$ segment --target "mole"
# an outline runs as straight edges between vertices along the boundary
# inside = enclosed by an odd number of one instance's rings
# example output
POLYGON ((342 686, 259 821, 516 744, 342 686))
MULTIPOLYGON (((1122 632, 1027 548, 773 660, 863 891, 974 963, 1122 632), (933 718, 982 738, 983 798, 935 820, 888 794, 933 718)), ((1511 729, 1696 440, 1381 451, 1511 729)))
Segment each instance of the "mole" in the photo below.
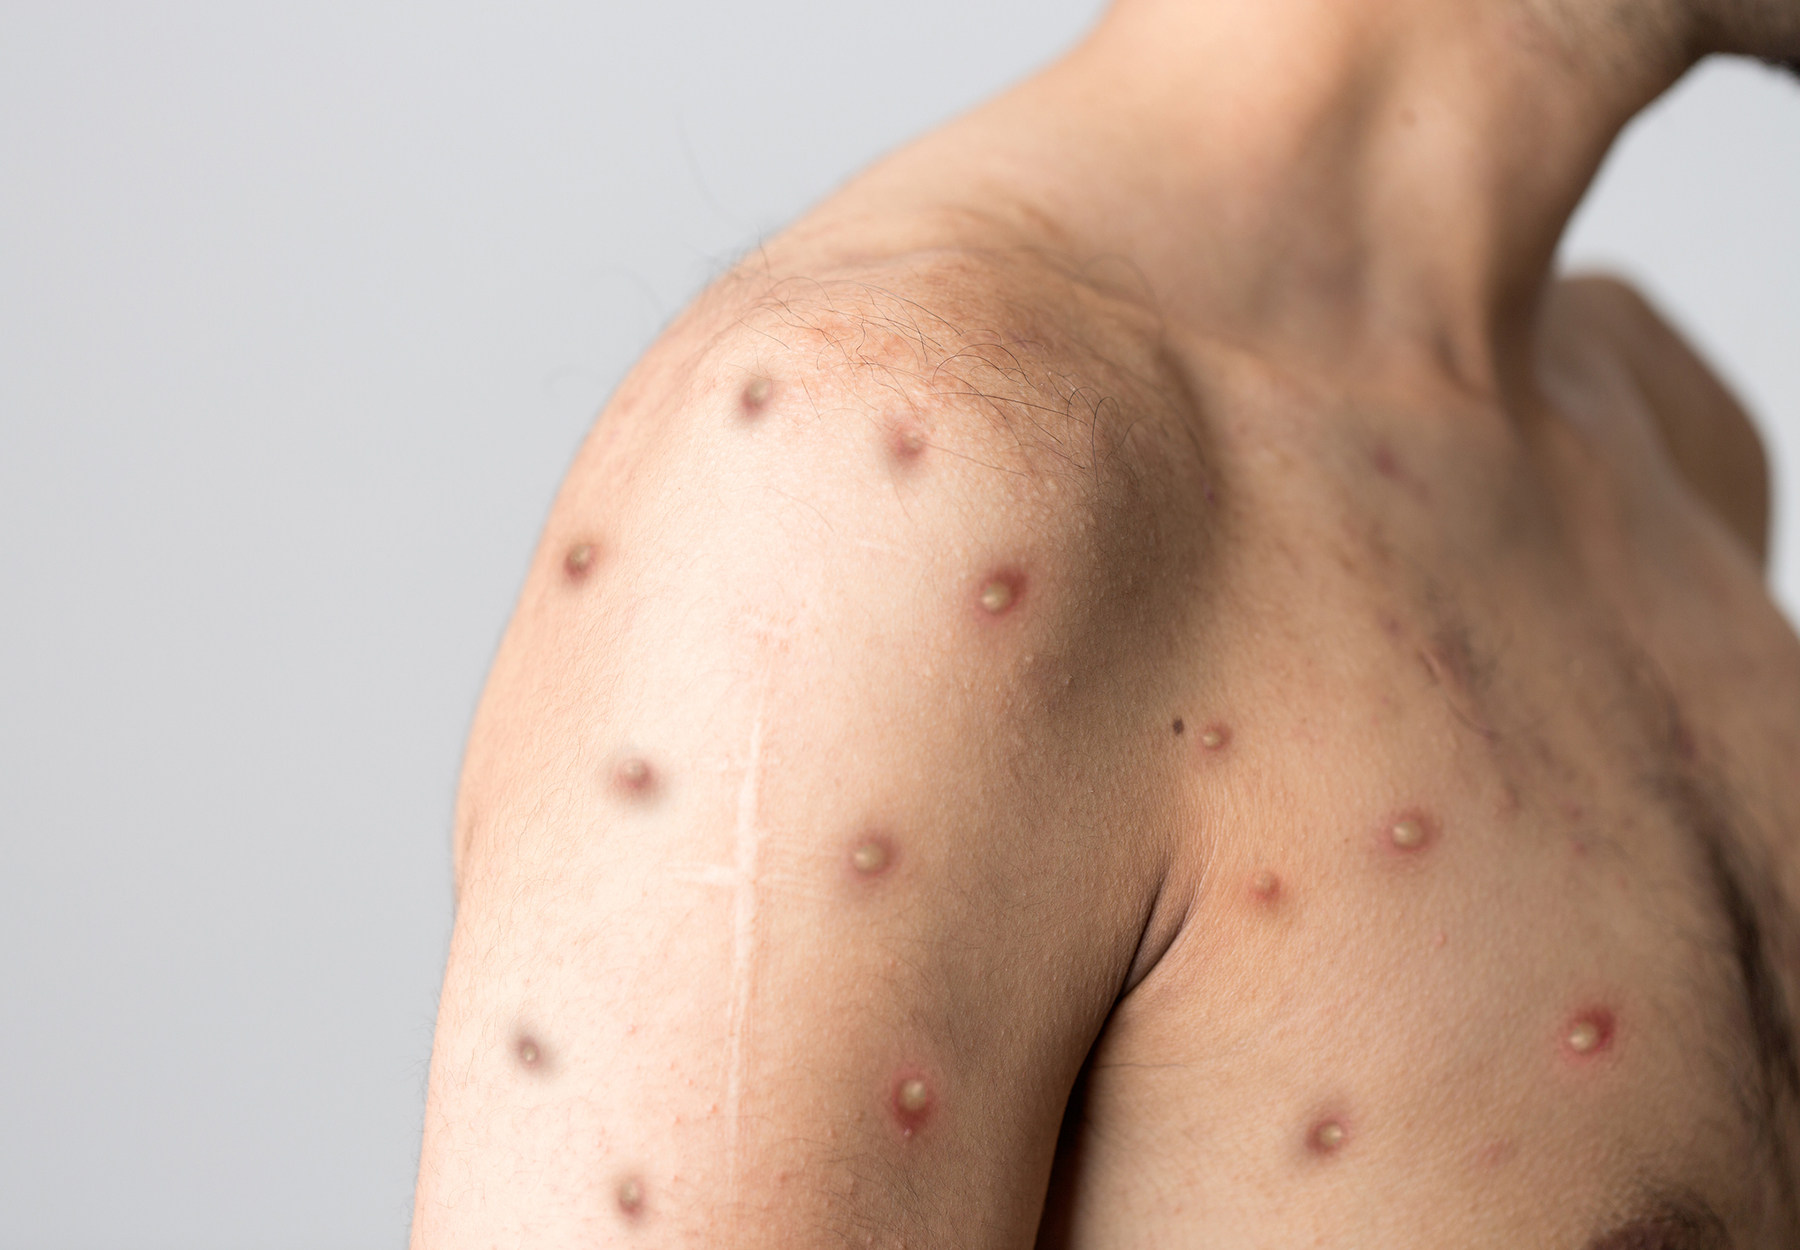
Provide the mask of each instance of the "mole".
POLYGON ((1185 729, 1184 719, 1177 717, 1173 722, 1172 728, 1174 733, 1179 736, 1184 733, 1185 729))

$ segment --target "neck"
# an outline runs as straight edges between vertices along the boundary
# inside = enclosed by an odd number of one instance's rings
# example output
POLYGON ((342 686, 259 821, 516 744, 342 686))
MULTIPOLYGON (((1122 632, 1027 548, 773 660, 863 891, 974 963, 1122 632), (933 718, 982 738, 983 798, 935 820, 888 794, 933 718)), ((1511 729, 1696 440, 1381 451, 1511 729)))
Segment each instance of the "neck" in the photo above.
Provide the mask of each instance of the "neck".
POLYGON ((1590 54, 1578 34, 1530 5, 1466 0, 1120 0, 1090 38, 1063 62, 955 125, 889 160, 846 190, 844 207, 865 219, 931 207, 972 210, 993 220, 995 203, 1017 207, 1008 226, 1084 261, 1104 257, 1134 264, 1170 325, 1248 343, 1336 371, 1435 368, 1465 389, 1496 396, 1527 376, 1530 323, 1562 229, 1619 128, 1691 63, 1677 38, 1660 51, 1613 42, 1590 54))

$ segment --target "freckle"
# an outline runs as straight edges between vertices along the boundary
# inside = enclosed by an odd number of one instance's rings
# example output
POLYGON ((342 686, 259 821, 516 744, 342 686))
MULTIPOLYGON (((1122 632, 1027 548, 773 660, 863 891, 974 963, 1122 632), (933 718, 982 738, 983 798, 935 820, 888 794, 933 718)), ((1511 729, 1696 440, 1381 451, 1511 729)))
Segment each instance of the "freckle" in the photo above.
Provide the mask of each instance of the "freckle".
POLYGON ((633 1218, 641 1214, 644 1203, 644 1195, 642 1183, 636 1177, 627 1177, 618 1182, 615 1192, 616 1201, 620 1212, 628 1218, 633 1218))
POLYGON ((630 756, 619 761, 613 771, 613 780, 617 788, 632 797, 647 797, 654 791, 656 780, 654 771, 643 757, 630 756))
POLYGON ((859 843, 853 848, 850 858, 851 866, 858 875, 865 877, 872 877, 881 873, 888 867, 892 858, 891 848, 882 840, 877 838, 870 838, 859 843))
POLYGON ((1216 751, 1225 746, 1230 740, 1230 730, 1228 726, 1216 724, 1209 726, 1202 731, 1199 740, 1202 747, 1209 751, 1216 751))
POLYGON ((1594 1011, 1578 1016, 1568 1027, 1564 1035, 1564 1043, 1568 1050, 1577 1056, 1588 1057, 1608 1048, 1612 1040, 1614 1024, 1611 1014, 1604 1011, 1594 1011))
POLYGON ((1346 1130, 1341 1123, 1335 1120, 1329 1120, 1318 1125, 1313 1131, 1310 1137, 1310 1144, 1315 1153, 1330 1154, 1337 1152, 1344 1144, 1347 1138, 1346 1130))
POLYGON ((570 580, 578 581, 584 578, 591 569, 595 561, 596 553, 593 543, 581 542, 571 547, 567 552, 563 563, 566 575, 570 580))
POLYGON ((766 405, 772 394, 772 383, 768 378, 759 376, 749 380, 744 387, 741 396, 741 407, 745 416, 754 416, 766 405))

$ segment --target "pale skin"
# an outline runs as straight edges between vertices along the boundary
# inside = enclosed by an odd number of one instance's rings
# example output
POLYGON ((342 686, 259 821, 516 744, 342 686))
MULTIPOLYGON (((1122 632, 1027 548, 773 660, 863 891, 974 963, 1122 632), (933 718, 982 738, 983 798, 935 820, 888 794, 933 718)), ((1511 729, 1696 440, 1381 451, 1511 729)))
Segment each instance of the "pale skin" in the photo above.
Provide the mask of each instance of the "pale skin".
POLYGON ((619 1246, 1704 1248, 1800 1245, 1800 1144, 1791 1038, 1800 868, 1800 646, 1763 588, 1767 478, 1755 432, 1731 396, 1640 297, 1613 281, 1552 279, 1554 242, 1617 129, 1704 53, 1800 54, 1800 5, 1575 0, 1121 0, 1082 46, 1038 77, 879 164, 741 265, 674 324, 611 401, 565 483, 475 721, 458 812, 458 916, 438 1023, 413 1238, 415 1250, 619 1246))

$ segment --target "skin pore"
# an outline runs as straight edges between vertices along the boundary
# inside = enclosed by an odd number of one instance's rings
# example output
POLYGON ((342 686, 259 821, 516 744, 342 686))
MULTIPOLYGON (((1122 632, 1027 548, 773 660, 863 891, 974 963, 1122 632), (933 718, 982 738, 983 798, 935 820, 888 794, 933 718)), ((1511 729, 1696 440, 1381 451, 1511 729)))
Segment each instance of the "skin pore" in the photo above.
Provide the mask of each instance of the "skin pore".
POLYGON ((1350 1246, 1696 1250, 1788 1246, 1800 1235, 1792 1021, 1800 647, 1759 583, 1768 493, 1759 444, 1741 409, 1646 304, 1614 282, 1552 280, 1556 239, 1618 129, 1705 52, 1800 53, 1794 6, 1621 0, 1122 0, 1063 62, 868 170, 699 298, 620 387, 565 483, 473 727, 457 823, 458 916, 438 1024, 413 1239, 416 1250, 500 1246, 1350 1246))

